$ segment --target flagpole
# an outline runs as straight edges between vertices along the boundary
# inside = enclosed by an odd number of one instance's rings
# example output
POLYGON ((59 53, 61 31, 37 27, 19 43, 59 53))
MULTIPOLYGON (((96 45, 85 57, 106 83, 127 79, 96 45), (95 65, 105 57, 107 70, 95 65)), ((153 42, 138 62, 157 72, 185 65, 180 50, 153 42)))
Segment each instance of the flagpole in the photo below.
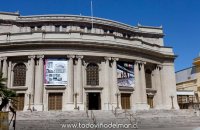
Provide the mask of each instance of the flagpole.
POLYGON ((92 30, 93 28, 93 4, 92 0, 91 1, 91 14, 92 26, 92 30))

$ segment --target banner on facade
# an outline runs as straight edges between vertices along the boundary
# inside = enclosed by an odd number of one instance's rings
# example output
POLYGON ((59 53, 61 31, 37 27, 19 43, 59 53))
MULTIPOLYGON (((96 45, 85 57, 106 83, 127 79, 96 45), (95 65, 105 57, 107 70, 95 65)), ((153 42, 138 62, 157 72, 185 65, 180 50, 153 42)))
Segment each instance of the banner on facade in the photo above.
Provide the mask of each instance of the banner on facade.
POLYGON ((134 71, 134 64, 133 64, 126 62, 118 61, 117 64, 117 78, 118 86, 123 87, 134 87, 135 82, 134 71))
POLYGON ((68 61, 65 59, 45 59, 44 72, 45 85, 66 85, 67 83, 67 79, 68 65, 68 61))

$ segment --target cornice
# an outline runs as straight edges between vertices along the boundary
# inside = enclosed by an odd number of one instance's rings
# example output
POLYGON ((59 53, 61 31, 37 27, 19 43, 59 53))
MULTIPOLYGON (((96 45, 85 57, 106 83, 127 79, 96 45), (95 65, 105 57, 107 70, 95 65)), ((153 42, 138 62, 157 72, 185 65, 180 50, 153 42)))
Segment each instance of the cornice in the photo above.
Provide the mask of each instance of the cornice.
POLYGON ((101 51, 102 49, 102 52, 107 51, 112 51, 116 53, 124 53, 129 54, 135 52, 133 53, 138 53, 141 55, 143 55, 149 57, 162 58, 172 60, 173 60, 177 57, 175 55, 161 54, 163 53, 151 50, 147 50, 143 48, 139 48, 136 46, 132 46, 132 47, 124 45, 115 45, 102 43, 90 42, 85 42, 63 41, 57 41, 49 40, 42 41, 42 40, 40 41, 32 41, 14 42, 10 42, 5 44, 1 44, 0 46, 0 50, 1 49, 5 51, 7 49, 21 50, 21 48, 28 48, 33 49, 44 48, 60 48, 62 49, 66 47, 69 48, 80 49, 82 48, 83 50, 88 49, 88 50, 92 49, 93 52, 95 47, 98 51, 101 51))

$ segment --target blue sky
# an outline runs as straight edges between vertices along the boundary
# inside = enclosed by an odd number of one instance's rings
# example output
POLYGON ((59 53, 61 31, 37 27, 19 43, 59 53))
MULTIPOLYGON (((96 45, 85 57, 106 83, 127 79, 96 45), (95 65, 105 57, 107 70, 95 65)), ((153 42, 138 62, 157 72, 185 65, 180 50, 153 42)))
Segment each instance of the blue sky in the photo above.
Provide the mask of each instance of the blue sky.
MULTIPOLYGON (((175 62, 176 71, 192 66, 193 59, 199 55, 200 49, 200 0, 93 0, 94 16, 96 17, 100 17, 118 21, 128 24, 133 25, 137 25, 138 22, 143 25, 154 26, 158 26, 162 25, 164 30, 165 35, 165 45, 173 47, 175 53, 178 57, 175 62)), ((90 0, 2 0, 0 3, 0 11, 12 11, 10 12, 20 11, 21 15, 49 14, 61 14, 90 15, 90 0)))

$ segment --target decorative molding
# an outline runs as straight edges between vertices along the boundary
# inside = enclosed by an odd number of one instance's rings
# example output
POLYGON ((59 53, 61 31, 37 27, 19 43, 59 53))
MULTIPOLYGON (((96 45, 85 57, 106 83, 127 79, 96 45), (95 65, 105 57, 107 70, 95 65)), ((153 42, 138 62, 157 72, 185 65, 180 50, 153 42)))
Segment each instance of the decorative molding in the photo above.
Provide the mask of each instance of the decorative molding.
POLYGON ((118 61, 120 59, 116 57, 112 57, 113 62, 114 61, 118 61))
POLYGON ((67 58, 72 59, 76 58, 75 57, 75 55, 67 55, 67 58))
POLYGON ((76 55, 76 58, 79 59, 83 59, 83 56, 81 55, 76 55))
POLYGON ((42 59, 44 58, 44 55, 37 55, 37 58, 42 59))
POLYGON ((106 61, 110 61, 111 59, 111 57, 104 57, 105 62, 106 61))
POLYGON ((37 56, 33 55, 30 55, 29 54, 28 59, 33 59, 37 56))

